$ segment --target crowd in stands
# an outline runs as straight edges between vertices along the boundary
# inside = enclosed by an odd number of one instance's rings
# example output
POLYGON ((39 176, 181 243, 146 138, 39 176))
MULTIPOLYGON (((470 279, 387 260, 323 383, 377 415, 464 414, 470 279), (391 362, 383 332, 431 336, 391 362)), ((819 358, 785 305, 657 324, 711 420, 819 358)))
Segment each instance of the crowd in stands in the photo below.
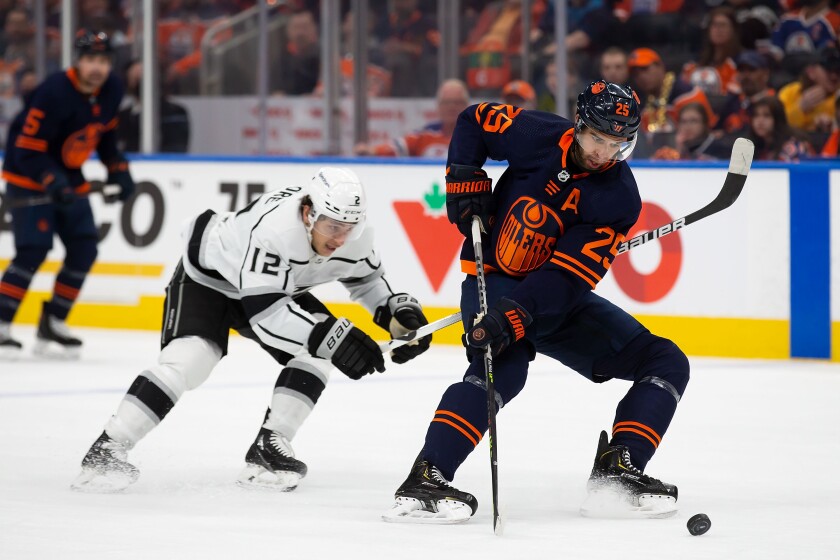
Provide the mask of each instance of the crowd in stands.
MULTIPOLYGON (((567 0, 568 29, 562 30, 569 57, 565 77, 571 99, 555 100, 556 62, 555 0, 531 0, 529 34, 523 33, 522 0, 460 0, 459 58, 459 86, 438 84, 437 57, 440 44, 436 0, 370 0, 369 28, 364 30, 368 52, 368 97, 433 97, 441 104, 445 88, 471 99, 516 100, 524 106, 572 115, 575 94, 590 80, 601 78, 634 86, 644 106, 643 130, 635 156, 668 159, 712 159, 725 157, 734 138, 745 135, 755 141, 761 158, 790 161, 813 157, 837 157, 840 140, 837 98, 840 93, 839 0, 567 0), (522 45, 528 43, 530 56, 523 61, 522 45), (520 81, 526 67, 531 83, 520 81)), ((200 42, 209 28, 256 5, 256 0, 160 0, 158 35, 163 87, 167 94, 193 95, 199 93, 200 42)), ((290 0, 271 13, 282 25, 280 38, 270 44, 272 67, 269 87, 272 95, 321 95, 319 0, 290 0)), ((0 0, 0 96, 17 96, 31 86, 34 49, 31 0, 0 0)), ((127 72, 132 66, 132 2, 124 0, 79 0, 78 24, 108 31, 119 50, 115 68, 127 72)), ((353 22, 349 0, 342 3, 341 51, 342 94, 352 95, 352 52, 353 22)), ((47 0, 48 71, 59 67, 60 0, 47 0)), ((390 147, 357 145, 357 153, 413 153, 408 136, 390 147)))

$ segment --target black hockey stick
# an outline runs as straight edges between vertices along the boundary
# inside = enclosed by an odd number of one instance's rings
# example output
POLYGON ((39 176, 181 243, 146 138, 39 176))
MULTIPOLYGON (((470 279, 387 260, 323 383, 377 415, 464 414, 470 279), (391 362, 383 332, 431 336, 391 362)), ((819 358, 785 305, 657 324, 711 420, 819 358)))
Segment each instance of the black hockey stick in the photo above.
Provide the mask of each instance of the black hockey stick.
MULTIPOLYGON (((496 398, 494 386, 493 357, 489 344, 484 351, 484 359, 486 378, 486 386, 488 417, 488 429, 490 453, 493 508, 493 526, 495 535, 501 535, 503 531, 503 521, 499 512, 498 495, 498 470, 497 449, 498 445, 496 423, 496 398)), ((479 301, 479 308, 481 316, 487 315, 488 309, 487 295, 481 237, 482 224, 479 216, 474 216, 472 224, 472 241, 474 248, 479 301)))
POLYGON ((662 237, 727 208, 732 205, 739 196, 745 184, 752 163, 754 152, 754 145, 750 140, 743 138, 737 138, 733 146, 728 172, 721 190, 715 199, 704 207, 694 212, 655 229, 636 236, 625 242, 620 244, 616 254, 621 254, 650 241, 662 237))
MULTIPOLYGON (((38 206, 56 203, 56 199, 50 194, 43 194, 41 195, 26 197, 13 197, 4 196, 8 209, 38 206)), ((77 196, 87 196, 94 193, 102 193, 106 203, 114 202, 122 189, 117 185, 94 184, 87 193, 77 196)))

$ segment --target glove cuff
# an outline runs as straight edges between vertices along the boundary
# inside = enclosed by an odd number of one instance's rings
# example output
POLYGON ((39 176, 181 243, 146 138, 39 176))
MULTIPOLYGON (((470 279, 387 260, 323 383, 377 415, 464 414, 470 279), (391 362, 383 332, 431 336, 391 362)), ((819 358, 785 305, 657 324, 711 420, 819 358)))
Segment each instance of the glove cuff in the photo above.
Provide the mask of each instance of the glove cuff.
POLYGON ((483 169, 473 166, 456 164, 452 164, 447 168, 446 177, 446 195, 455 195, 488 193, 492 192, 492 181, 483 169))
POLYGON ((308 348, 311 355, 326 359, 330 359, 338 347, 348 334, 354 325, 346 318, 340 318, 328 317, 327 319, 315 325, 310 333, 308 340, 308 348))
POLYGON ((514 341, 518 341, 525 336, 525 329, 533 322, 533 318, 524 307, 513 300, 502 297, 496 305, 496 307, 506 320, 514 341))

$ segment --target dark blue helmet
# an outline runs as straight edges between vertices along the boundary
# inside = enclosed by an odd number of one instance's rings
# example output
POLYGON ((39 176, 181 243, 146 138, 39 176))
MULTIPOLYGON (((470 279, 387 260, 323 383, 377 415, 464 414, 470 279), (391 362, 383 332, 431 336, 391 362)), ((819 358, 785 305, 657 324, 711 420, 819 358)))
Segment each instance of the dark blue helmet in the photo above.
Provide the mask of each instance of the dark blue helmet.
POLYGON ((75 48, 77 56, 93 54, 102 54, 111 55, 113 51, 109 37, 105 32, 97 32, 84 28, 77 31, 75 42, 75 48))
POLYGON ((584 91, 579 94, 577 104, 577 114, 584 125, 592 129, 608 135, 634 140, 641 122, 641 112, 639 98, 632 88, 600 80, 591 83, 584 91))

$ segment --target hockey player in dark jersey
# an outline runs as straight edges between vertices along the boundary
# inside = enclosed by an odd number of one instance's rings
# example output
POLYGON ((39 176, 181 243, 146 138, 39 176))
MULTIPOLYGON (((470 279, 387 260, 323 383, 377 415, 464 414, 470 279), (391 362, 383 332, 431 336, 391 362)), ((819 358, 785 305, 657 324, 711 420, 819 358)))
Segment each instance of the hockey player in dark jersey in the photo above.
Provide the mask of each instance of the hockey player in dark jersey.
MULTIPOLYGON (((114 492, 125 489, 139 478, 139 470, 128 461, 128 452, 165 418, 186 391, 200 386, 227 352, 230 328, 257 342, 282 368, 274 387, 271 404, 254 441, 245 455, 245 466, 237 481, 240 486, 292 491, 307 472, 307 465, 296 457, 290 443, 318 401, 334 367, 355 380, 385 368, 382 350, 367 334, 345 318, 336 317, 309 291, 317 286, 337 281, 347 288, 351 298, 370 311, 376 324, 397 338, 428 323, 417 300, 406 293, 394 293, 384 274, 384 269, 374 246, 373 229, 366 227, 367 198, 361 181, 349 168, 320 168, 308 186, 293 185, 266 193, 238 212, 218 214, 208 209, 186 226, 181 260, 166 291, 160 353, 157 362, 141 372, 82 460, 82 471, 71 487, 79 491, 114 492)), ((393 363, 405 363, 429 349, 430 334, 391 351, 393 363)))
POLYGON ((50 75, 36 89, 10 127, 2 174, 11 211, 16 253, 0 281, 0 356, 15 356, 23 346, 10 335, 10 326, 35 273, 52 247, 55 233, 64 245, 66 255, 61 269, 56 277, 52 299, 44 304, 37 332, 35 353, 61 357, 76 357, 83 343, 68 332, 65 321, 96 258, 98 235, 87 194, 91 189, 80 169, 94 148, 108 171, 107 183, 119 185, 118 199, 125 200, 133 193, 135 186, 128 169, 128 164, 116 145, 117 114, 123 95, 123 86, 111 72, 112 51, 108 35, 81 29, 76 38, 76 62, 70 69, 50 75), (45 193, 52 196, 52 203, 38 203, 45 193))
POLYGON ((475 497, 450 485, 458 468, 480 441, 488 426, 483 350, 488 346, 492 349, 497 410, 509 403, 524 387, 530 361, 539 353, 554 358, 595 383, 619 378, 633 383, 616 410, 611 439, 602 431, 588 485, 590 494, 580 513, 595 516, 618 507, 622 514, 660 518, 676 513, 677 488, 643 473, 663 437, 689 380, 689 361, 673 342, 652 334, 632 316, 591 291, 609 270, 619 246, 640 214, 641 202, 634 177, 625 159, 632 152, 640 122, 639 99, 630 88, 597 80, 579 95, 574 123, 556 115, 487 102, 470 107, 461 114, 449 150, 446 170, 448 218, 468 237, 473 216, 479 216, 489 233, 482 237, 489 312, 476 323, 478 300, 473 249, 469 238, 462 249, 462 268, 467 275, 462 285, 461 305, 469 365, 463 379, 445 390, 426 434, 425 443, 404 483, 397 489, 395 506, 382 516, 387 521, 449 523, 467 520, 478 509, 475 497), (509 163, 494 189, 482 168, 488 157, 509 163))

